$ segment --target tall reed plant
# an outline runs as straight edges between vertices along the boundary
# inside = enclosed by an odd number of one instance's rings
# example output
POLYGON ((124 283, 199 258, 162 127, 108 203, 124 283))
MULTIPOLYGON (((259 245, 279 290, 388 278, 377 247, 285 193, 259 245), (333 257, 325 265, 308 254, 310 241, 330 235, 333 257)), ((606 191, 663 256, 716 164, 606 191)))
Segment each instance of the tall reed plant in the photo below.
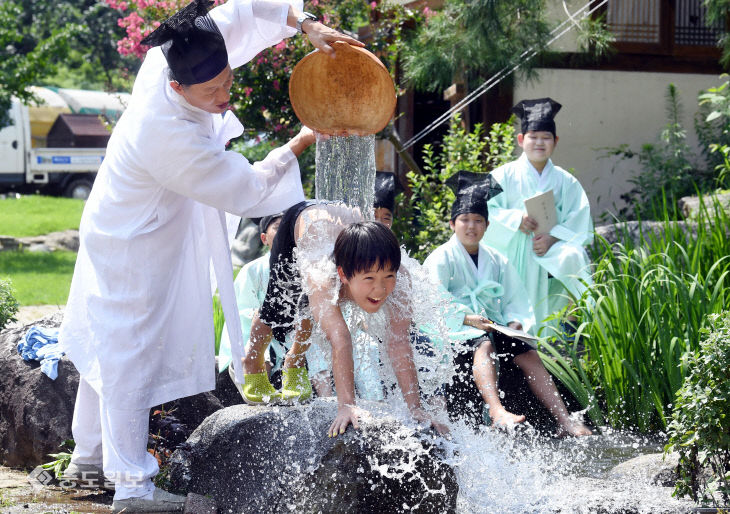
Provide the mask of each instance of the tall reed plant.
POLYGON ((717 201, 712 209, 701 208, 696 225, 677 221, 665 204, 660 232, 641 233, 636 243, 625 233, 618 244, 612 245, 602 238, 594 250, 595 284, 572 308, 581 321, 576 341, 565 347, 544 343, 543 358, 547 366, 588 410, 588 414, 595 424, 645 432, 665 429, 678 391, 687 373, 682 356, 698 349, 702 329, 708 324, 708 315, 722 312, 730 305, 730 219, 717 201))

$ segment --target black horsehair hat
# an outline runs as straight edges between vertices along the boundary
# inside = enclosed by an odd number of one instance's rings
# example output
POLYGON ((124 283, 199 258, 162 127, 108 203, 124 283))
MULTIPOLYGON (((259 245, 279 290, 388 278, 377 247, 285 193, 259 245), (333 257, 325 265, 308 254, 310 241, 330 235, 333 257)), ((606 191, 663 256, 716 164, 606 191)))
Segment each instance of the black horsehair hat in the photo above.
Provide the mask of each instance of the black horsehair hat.
POLYGON ((161 23, 159 27, 142 40, 141 44, 151 46, 160 46, 170 68, 174 80, 184 85, 191 85, 205 82, 215 77, 223 71, 228 64, 228 56, 224 40, 216 24, 208 14, 209 7, 213 5, 213 0, 195 0, 161 23))
POLYGON ((393 172, 376 171, 375 184, 374 209, 385 208, 389 210, 393 213, 395 208, 395 196, 404 189, 403 188, 393 172))
POLYGON ((510 110, 521 119, 521 133, 525 134, 529 131, 547 131, 556 136, 556 126, 553 118, 558 113, 562 106, 561 104, 548 97, 544 98, 528 100, 522 100, 510 110))
POLYGON ((456 198, 452 206, 451 217, 452 222, 459 214, 474 213, 482 215, 488 221, 488 210, 487 201, 503 191, 501 187, 491 174, 485 173, 478 173, 461 170, 447 179, 446 184, 454 191, 456 198))

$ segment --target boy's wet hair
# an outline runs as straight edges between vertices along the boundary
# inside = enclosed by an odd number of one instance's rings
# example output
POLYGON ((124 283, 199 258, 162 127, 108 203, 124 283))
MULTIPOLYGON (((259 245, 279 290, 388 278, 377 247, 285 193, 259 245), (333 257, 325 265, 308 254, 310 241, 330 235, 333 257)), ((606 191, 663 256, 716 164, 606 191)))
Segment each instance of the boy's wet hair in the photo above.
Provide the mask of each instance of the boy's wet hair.
POLYGON ((398 240, 390 229, 381 223, 374 221, 364 221, 348 225, 338 236, 334 246, 333 256, 336 266, 341 267, 345 276, 349 280, 355 273, 368 271, 375 266, 380 270, 388 268, 397 271, 400 267, 401 254, 398 240))

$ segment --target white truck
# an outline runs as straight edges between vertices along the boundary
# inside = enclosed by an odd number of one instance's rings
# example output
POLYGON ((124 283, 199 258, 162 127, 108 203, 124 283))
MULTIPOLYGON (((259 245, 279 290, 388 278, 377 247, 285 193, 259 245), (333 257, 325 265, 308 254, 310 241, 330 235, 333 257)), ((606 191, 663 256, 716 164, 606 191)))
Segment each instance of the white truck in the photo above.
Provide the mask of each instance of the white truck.
POLYGON ((53 194, 85 199, 89 194, 96 174, 105 156, 105 148, 53 148, 33 147, 31 141, 31 121, 28 107, 14 99, 9 113, 13 124, 0 130, 0 193, 11 191, 31 193, 36 191, 46 194, 53 194))

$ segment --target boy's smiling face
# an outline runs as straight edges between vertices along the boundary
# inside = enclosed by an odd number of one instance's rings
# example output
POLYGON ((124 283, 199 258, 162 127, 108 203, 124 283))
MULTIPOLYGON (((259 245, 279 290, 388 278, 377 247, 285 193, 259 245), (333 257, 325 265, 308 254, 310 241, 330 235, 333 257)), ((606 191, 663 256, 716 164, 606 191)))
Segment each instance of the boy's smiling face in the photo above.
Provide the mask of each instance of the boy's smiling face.
POLYGON ((348 293, 347 296, 365 311, 369 313, 375 313, 383 306, 386 300, 395 288, 397 272, 389 266, 379 269, 378 263, 368 270, 354 273, 349 279, 346 278, 341 267, 338 267, 338 273, 342 282, 347 288, 348 293))
POLYGON ((483 215, 475 213, 464 213, 457 216, 454 220, 450 221, 450 225, 460 243, 464 246, 468 253, 473 254, 478 253, 479 244, 489 224, 483 215))
POLYGON ((529 131, 525 134, 518 134, 517 138, 518 144, 523 150, 530 162, 537 168, 541 170, 552 154, 558 141, 558 137, 553 135, 550 131, 529 131))

